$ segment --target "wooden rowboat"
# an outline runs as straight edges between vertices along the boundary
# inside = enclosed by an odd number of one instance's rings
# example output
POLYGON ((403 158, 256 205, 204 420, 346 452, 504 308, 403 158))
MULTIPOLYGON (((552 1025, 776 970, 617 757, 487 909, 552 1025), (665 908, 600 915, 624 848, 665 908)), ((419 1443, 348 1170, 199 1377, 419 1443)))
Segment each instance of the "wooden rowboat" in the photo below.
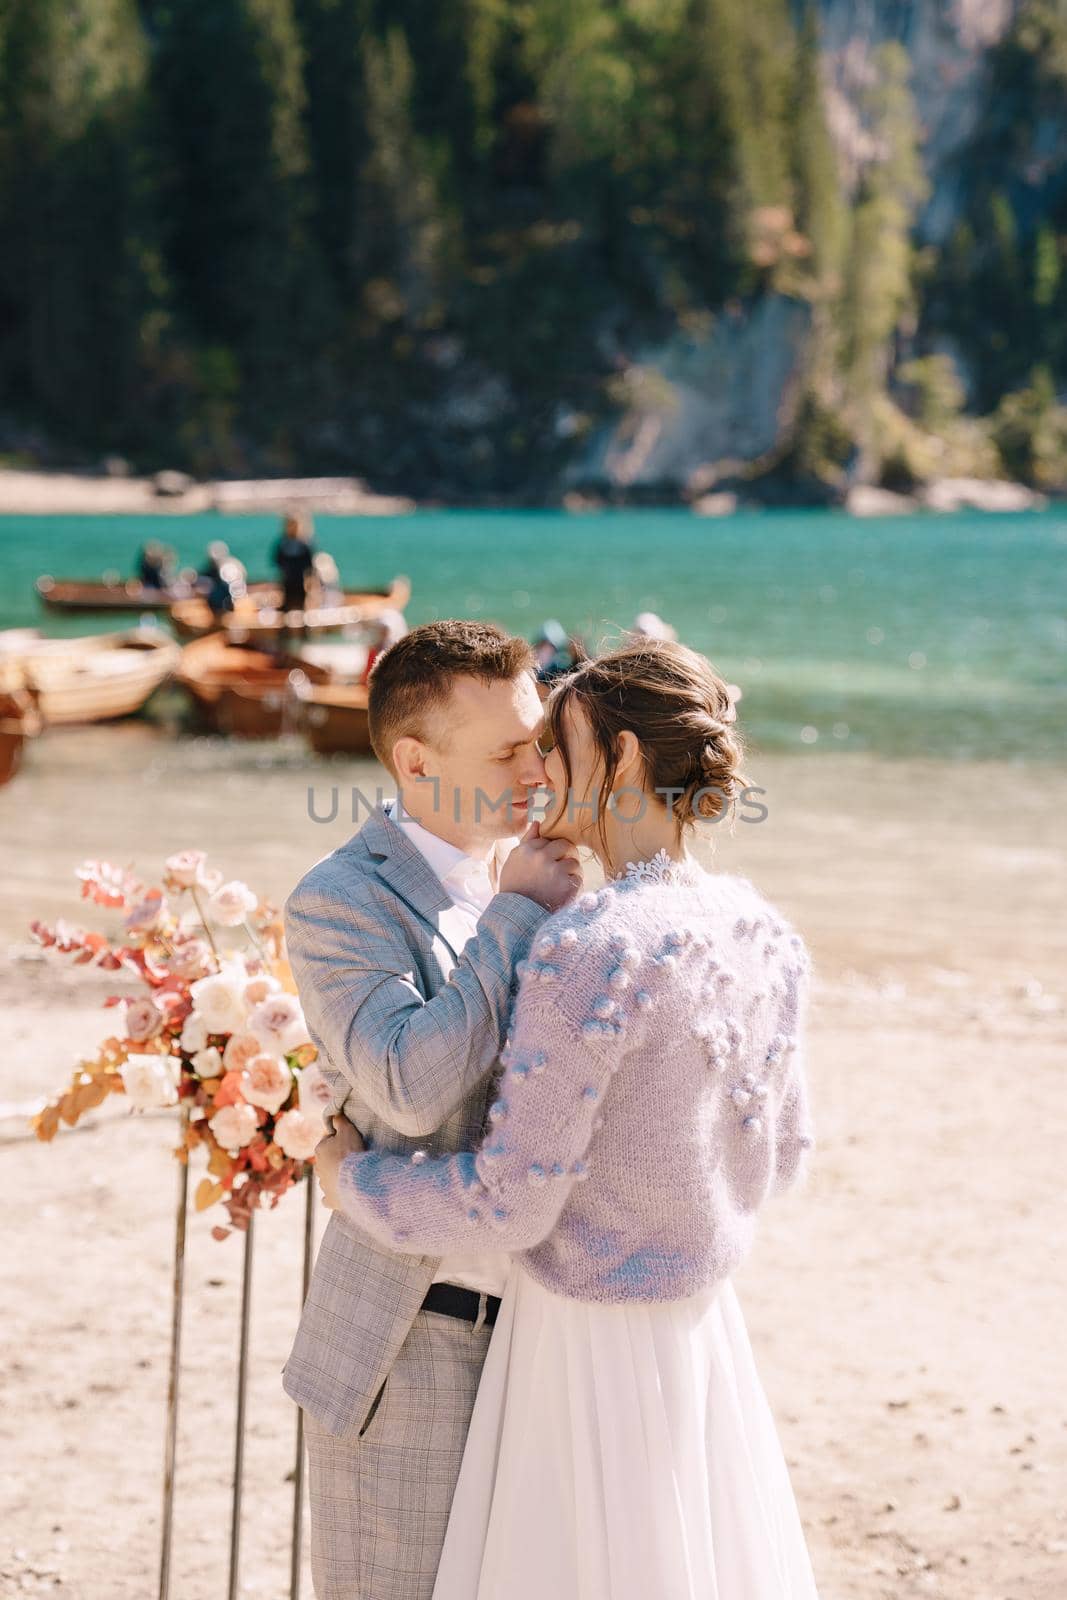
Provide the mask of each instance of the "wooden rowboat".
POLYGON ((172 604, 189 596, 189 588, 183 585, 168 591, 147 588, 137 579, 111 581, 95 580, 61 579, 48 575, 43 575, 36 580, 35 588, 41 603, 50 610, 83 613, 118 612, 166 612, 172 604))
POLYGON ((368 689, 366 685, 315 684, 307 682, 297 684, 295 692, 302 711, 301 728, 312 748, 319 754, 337 754, 364 755, 372 753, 368 713, 368 689))
POLYGON ((282 594, 278 585, 251 585, 247 594, 238 599, 233 611, 219 618, 213 614, 205 599, 198 597, 178 602, 170 607, 170 621, 179 638, 192 640, 221 630, 240 643, 268 644, 288 634, 315 637, 345 629, 370 620, 385 610, 403 611, 410 597, 410 580, 397 575, 385 590, 345 591, 342 604, 285 613, 279 610, 282 594))
POLYGON ((296 704, 294 687, 301 682, 327 683, 331 677, 329 671, 295 655, 234 643, 222 632, 189 643, 183 648, 177 678, 192 698, 204 723, 214 730, 237 737, 270 738, 295 729, 296 704))
POLYGON ((41 642, 44 636, 39 629, 29 628, 12 628, 0 631, 0 667, 5 661, 9 661, 31 646, 41 642))
POLYGON ((47 724, 94 722, 122 717, 138 711, 178 664, 180 648, 157 628, 145 628, 76 639, 38 639, 4 657, 20 665, 28 687, 37 695, 41 714, 47 724))
POLYGON ((26 685, 21 669, 0 661, 0 788, 10 781, 19 769, 26 741, 41 732, 42 721, 34 693, 26 685))

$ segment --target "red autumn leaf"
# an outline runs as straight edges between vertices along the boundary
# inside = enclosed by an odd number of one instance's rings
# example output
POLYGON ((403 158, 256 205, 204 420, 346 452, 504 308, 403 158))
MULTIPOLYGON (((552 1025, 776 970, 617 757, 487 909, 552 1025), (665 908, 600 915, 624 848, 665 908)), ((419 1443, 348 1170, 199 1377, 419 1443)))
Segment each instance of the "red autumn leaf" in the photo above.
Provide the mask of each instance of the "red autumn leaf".
POLYGON ((222 1078, 213 1097, 213 1107, 218 1109, 224 1106, 242 1103, 244 1098, 241 1091, 242 1073, 235 1071, 228 1071, 222 1078))
POLYGON ((248 1161, 253 1170, 258 1173, 267 1173, 270 1169, 267 1153, 264 1147, 261 1145, 249 1147, 248 1161))

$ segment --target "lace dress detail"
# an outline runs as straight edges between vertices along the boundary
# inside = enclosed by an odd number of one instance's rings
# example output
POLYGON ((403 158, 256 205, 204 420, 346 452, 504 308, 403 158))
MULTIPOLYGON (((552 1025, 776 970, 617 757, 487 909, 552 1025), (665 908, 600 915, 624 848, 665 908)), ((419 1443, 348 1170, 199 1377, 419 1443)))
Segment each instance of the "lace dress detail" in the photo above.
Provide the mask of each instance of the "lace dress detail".
POLYGON ((629 861, 616 873, 607 878, 607 883, 618 886, 628 886, 635 883, 661 882, 665 883, 698 882, 706 873, 694 857, 673 858, 665 848, 661 848, 651 858, 641 861, 629 861))

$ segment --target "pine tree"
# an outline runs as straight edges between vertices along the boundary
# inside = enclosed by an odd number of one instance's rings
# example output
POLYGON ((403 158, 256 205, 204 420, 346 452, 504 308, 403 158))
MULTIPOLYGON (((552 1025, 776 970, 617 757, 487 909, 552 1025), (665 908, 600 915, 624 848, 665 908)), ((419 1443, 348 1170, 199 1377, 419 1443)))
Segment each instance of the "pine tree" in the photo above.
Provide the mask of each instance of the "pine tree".
POLYGON ((415 70, 407 40, 400 27, 391 27, 382 40, 368 33, 362 47, 363 83, 368 151, 359 179, 359 230, 358 261, 364 280, 368 309, 382 321, 401 321, 409 327, 434 326, 441 320, 441 295, 449 271, 450 253, 457 243, 457 226, 446 199, 448 152, 441 142, 421 138, 414 125, 415 70))
POLYGON ((847 223, 836 159, 825 116, 820 69, 819 29, 816 8, 810 0, 805 9, 798 39, 791 97, 791 143, 796 225, 811 245, 811 264, 817 281, 833 289, 839 281, 847 231, 847 223))
POLYGON ((876 153, 864 170, 853 215, 852 238, 844 305, 846 378, 860 436, 870 449, 872 406, 877 396, 884 392, 891 359, 893 335, 912 300, 911 266, 912 256, 911 233, 915 212, 927 189, 919 157, 919 125, 908 83, 910 64, 902 46, 892 43, 881 46, 872 56, 876 76, 864 99, 863 111, 876 153))
POLYGON ((164 192, 168 222, 167 252, 181 297, 186 337, 199 352, 197 384, 210 404, 220 389, 244 399, 248 429, 261 428, 284 465, 294 421, 315 401, 311 380, 318 352, 327 335, 331 309, 320 258, 309 225, 313 205, 304 115, 303 57, 290 0, 155 0, 151 8, 154 35, 153 82, 164 123, 164 192))
POLYGON ((0 41, 0 291, 7 331, 0 350, 0 370, 6 391, 35 417, 90 450, 141 438, 142 392, 153 343, 165 314, 166 293, 154 223, 150 171, 145 158, 147 65, 145 41, 133 0, 9 0, 0 41))

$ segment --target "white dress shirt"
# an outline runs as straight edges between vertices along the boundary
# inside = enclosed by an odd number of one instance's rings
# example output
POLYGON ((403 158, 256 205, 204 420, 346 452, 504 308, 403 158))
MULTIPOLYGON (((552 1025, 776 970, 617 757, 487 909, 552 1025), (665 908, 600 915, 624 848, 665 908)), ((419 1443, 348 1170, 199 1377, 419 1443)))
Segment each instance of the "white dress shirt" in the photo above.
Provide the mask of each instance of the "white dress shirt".
MULTIPOLYGON (((396 815, 397 806, 394 800, 388 807, 392 818, 423 854, 452 900, 468 939, 476 934, 478 919, 495 893, 488 862, 470 856, 404 814, 396 815)), ((510 1255, 495 1252, 464 1255, 452 1255, 442 1258, 433 1282, 449 1282, 483 1293, 502 1296, 510 1267, 510 1255)), ((494 868, 497 874, 510 851, 519 842, 517 838, 499 842, 494 848, 494 868)))

